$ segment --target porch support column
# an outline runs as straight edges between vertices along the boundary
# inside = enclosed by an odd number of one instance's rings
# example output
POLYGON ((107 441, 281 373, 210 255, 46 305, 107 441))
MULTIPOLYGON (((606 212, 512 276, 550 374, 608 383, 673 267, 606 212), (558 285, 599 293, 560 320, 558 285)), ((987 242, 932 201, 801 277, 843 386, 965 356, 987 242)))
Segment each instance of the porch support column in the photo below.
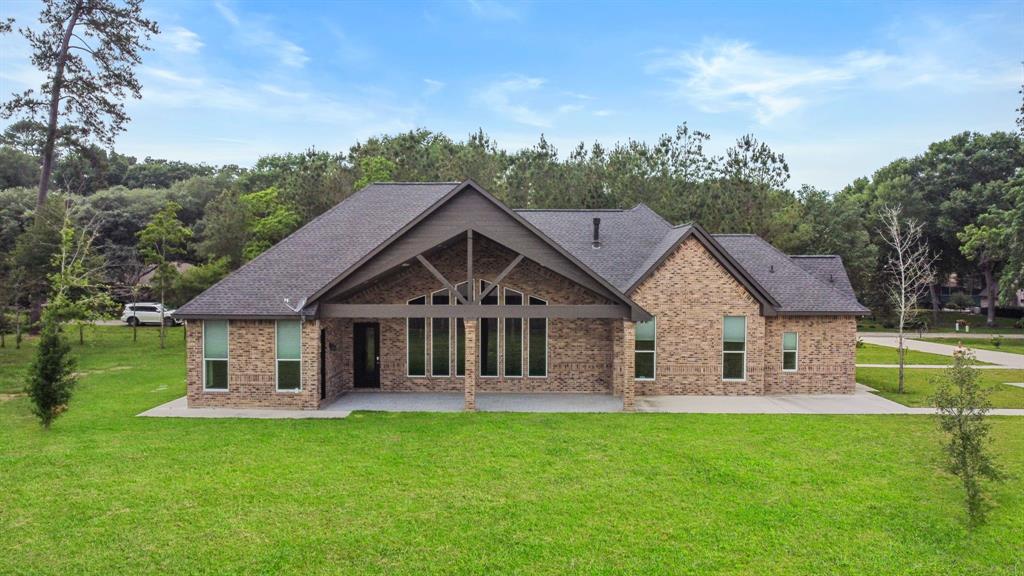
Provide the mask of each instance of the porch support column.
POLYGON ((613 336, 613 348, 615 357, 613 359, 613 392, 617 395, 621 395, 623 402, 623 411, 630 412, 635 411, 635 322, 627 320, 616 320, 613 336))
POLYGON ((476 381, 478 368, 477 335, 478 319, 464 318, 465 336, 465 363, 464 386, 464 409, 467 411, 476 411, 476 406, 475 396, 476 392, 476 381))

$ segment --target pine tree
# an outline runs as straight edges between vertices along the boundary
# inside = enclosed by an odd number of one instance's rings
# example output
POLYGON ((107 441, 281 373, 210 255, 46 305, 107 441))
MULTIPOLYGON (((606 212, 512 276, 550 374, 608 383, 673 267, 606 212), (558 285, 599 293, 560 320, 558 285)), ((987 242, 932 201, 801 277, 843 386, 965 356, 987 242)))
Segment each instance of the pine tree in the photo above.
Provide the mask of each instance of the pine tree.
POLYGON ((43 326, 35 357, 29 369, 26 391, 32 403, 32 411, 40 420, 43 426, 48 429, 53 421, 66 410, 76 381, 73 373, 75 362, 69 345, 61 330, 60 322, 47 313, 43 320, 43 326))

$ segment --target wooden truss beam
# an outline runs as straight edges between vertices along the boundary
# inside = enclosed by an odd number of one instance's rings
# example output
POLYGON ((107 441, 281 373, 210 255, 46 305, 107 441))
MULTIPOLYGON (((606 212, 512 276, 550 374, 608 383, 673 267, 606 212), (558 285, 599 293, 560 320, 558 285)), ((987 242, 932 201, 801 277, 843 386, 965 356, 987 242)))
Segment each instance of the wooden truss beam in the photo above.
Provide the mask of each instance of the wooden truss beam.
POLYGON ((615 319, 630 318, 632 312, 628 306, 618 305, 542 305, 538 306, 500 305, 488 305, 474 304, 457 306, 437 305, 381 304, 332 304, 326 303, 320 305, 320 318, 399 318, 418 317, 441 318, 546 318, 587 319, 611 318, 615 319))

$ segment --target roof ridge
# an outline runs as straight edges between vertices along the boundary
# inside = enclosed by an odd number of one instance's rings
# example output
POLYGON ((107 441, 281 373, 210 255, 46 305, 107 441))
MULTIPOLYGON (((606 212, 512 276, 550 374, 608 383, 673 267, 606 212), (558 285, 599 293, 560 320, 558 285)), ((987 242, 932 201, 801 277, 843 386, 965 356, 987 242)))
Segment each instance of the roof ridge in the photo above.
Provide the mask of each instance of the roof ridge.
POLYGON ((797 255, 788 255, 792 258, 838 258, 841 256, 837 254, 801 254, 797 255))
POLYGON ((369 184, 360 190, 361 191, 367 188, 371 185, 433 185, 456 184, 461 184, 461 181, 374 181, 369 184))
POLYGON ((564 208, 512 208, 516 212, 596 212, 624 212, 628 210, 614 208, 602 208, 586 209, 564 208))

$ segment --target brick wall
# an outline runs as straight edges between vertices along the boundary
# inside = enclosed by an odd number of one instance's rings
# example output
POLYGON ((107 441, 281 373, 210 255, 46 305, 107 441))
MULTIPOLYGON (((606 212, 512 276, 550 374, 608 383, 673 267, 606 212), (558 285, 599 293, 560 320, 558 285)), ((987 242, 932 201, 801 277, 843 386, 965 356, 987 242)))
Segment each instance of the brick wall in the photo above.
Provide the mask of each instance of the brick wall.
POLYGON ((190 320, 187 324, 187 374, 188 402, 190 407, 233 407, 315 409, 319 406, 319 324, 315 321, 302 322, 301 367, 302 389, 297 392, 280 392, 276 390, 275 322, 271 320, 230 320, 228 331, 228 391, 203 390, 203 368, 202 321, 190 320))
POLYGON ((769 317, 766 322, 765 391, 770 394, 805 393, 853 393, 855 388, 855 365, 856 319, 849 316, 817 316, 813 317, 769 317), (796 332, 798 336, 798 369, 794 372, 783 372, 782 367, 782 336, 784 332, 796 332))

